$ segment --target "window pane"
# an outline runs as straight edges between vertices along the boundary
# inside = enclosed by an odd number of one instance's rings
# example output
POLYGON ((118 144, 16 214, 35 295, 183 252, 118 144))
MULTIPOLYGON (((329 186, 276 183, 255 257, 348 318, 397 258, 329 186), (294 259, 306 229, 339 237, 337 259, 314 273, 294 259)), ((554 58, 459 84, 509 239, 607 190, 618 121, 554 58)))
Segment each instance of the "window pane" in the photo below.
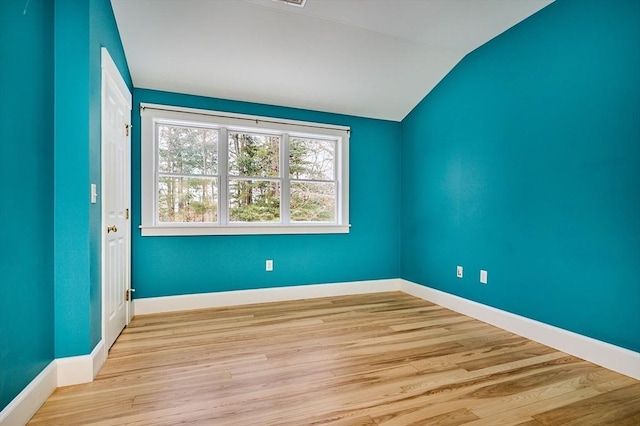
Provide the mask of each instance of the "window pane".
POLYGON ((228 161, 229 175, 251 177, 279 177, 279 154, 280 136, 236 132, 230 131, 228 141, 229 146, 228 150, 229 156, 228 161))
POLYGON ((217 222, 217 207, 218 201, 217 178, 193 178, 160 176, 158 182, 158 221, 174 223, 195 222, 217 222))
POLYGON ((296 179, 325 180, 335 180, 335 175, 334 169, 335 165, 335 152, 336 142, 329 140, 322 140, 292 137, 290 141, 290 177, 296 179))
POLYGON ((334 183, 291 182, 290 212, 291 220, 297 222, 336 222, 336 188, 334 183))
POLYGON ((157 128, 158 146, 158 172, 165 173, 207 175, 217 175, 217 154, 218 130, 210 129, 174 126, 158 124, 157 128))
POLYGON ((251 180, 242 180, 230 179, 229 184, 229 209, 230 221, 235 222, 280 222, 280 187, 278 182, 251 180))

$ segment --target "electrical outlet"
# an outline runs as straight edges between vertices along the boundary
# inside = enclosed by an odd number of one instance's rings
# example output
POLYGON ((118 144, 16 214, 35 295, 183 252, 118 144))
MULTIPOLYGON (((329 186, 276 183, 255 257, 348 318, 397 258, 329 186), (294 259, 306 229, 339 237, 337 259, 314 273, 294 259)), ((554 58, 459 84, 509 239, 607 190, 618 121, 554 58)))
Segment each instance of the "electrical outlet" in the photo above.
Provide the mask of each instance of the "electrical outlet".
POLYGON ((93 183, 90 186, 91 191, 90 193, 91 199, 90 199, 92 204, 98 203, 97 202, 97 185, 93 183))
POLYGON ((456 273, 458 278, 463 278, 463 267, 461 266, 457 266, 457 271, 456 273))
POLYGON ((266 271, 273 271, 273 260, 266 260, 266 271))
POLYGON ((480 283, 487 284, 488 280, 488 272, 485 270, 480 270, 480 283))

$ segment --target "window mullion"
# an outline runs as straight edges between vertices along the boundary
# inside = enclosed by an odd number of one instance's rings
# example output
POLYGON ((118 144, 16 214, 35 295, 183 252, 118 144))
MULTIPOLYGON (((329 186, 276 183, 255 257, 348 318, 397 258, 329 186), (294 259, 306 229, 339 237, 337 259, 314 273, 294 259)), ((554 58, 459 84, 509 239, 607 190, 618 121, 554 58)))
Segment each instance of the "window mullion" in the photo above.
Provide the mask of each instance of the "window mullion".
POLYGON ((143 236, 162 235, 200 235, 332 233, 348 233, 349 185, 348 161, 349 129, 302 122, 277 122, 268 120, 248 119, 244 116, 221 113, 205 115, 194 109, 166 107, 154 109, 141 104, 141 164, 141 227, 143 236), (217 169, 214 173, 208 172, 209 145, 200 152, 190 141, 199 139, 200 130, 206 131, 204 144, 217 132, 217 169), (255 206, 243 209, 252 202, 240 202, 241 215, 232 222, 230 201, 235 206, 236 194, 229 192, 231 185, 243 185, 239 197, 248 200, 250 187, 255 206), (253 167, 244 169, 244 158, 236 158, 234 146, 229 144, 236 132, 245 133, 241 151, 245 151, 244 144, 254 144, 256 149, 247 148, 246 159, 253 167), (200 191, 204 191, 206 211, 200 214, 200 205, 178 201, 190 196, 199 197, 200 191), (215 179, 217 222, 213 221, 210 201, 207 195, 215 179), (248 176, 230 175, 230 168, 235 168, 236 160, 248 176), (273 210, 277 201, 274 197, 275 185, 279 185, 279 212, 273 210), (202 219, 203 223, 190 223, 192 214, 202 219), (175 161, 185 151, 184 167, 175 161), (204 155, 204 169, 193 165, 201 159, 204 155), (276 139, 279 139, 278 159, 274 158, 276 139), (279 167, 279 173, 274 173, 274 159, 279 167), (298 178, 292 179, 291 172, 293 167, 298 178), (333 155, 333 177, 329 159, 333 155), (242 181, 254 181, 253 186, 242 181), (292 203, 296 203, 296 209, 292 210, 292 203))
POLYGON ((219 200, 218 205, 218 216, 220 225, 224 225, 228 224, 229 215, 228 208, 228 133, 227 128, 220 128, 218 148, 218 167, 219 181, 218 196, 219 200))
POLYGON ((285 133, 282 137, 281 158, 280 157, 281 165, 280 169, 281 171, 281 222, 284 224, 290 224, 290 172, 289 155, 290 151, 289 134, 285 133))
POLYGON ((153 129, 152 137, 153 149, 153 160, 152 169, 153 173, 152 186, 153 184, 152 193, 152 198, 153 202, 152 209, 152 222, 157 225, 159 217, 159 172, 158 168, 159 160, 159 137, 158 126, 156 122, 150 119, 150 125, 149 127, 153 129))
POLYGON ((341 225, 344 224, 343 209, 343 189, 341 185, 341 181, 343 176, 342 160, 343 162, 342 143, 342 138, 341 140, 336 141, 334 147, 334 169, 335 195, 335 213, 336 223, 341 225))

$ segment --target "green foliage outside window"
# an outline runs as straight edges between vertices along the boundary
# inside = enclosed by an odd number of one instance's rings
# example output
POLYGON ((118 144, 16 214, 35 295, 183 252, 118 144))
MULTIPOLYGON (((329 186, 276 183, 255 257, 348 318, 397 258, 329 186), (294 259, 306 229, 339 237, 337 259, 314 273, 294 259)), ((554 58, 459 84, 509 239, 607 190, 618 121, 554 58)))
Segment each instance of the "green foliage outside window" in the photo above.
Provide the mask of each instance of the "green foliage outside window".
POLYGON ((158 218, 160 222, 217 222, 217 204, 218 200, 217 187, 218 160, 217 155, 218 131, 213 129, 159 125, 157 129, 158 135, 158 218))
MULTIPOLYGON (((158 142, 158 222, 217 222, 219 195, 218 146, 219 130, 215 129, 161 124, 157 126, 158 142)), ((281 222, 281 181, 280 152, 282 145, 282 136, 236 131, 229 131, 227 145, 229 222, 281 222)), ((336 222, 335 141, 296 137, 291 137, 289 147, 289 172, 290 200, 289 213, 292 222, 336 222)))
POLYGON ((278 182, 258 179, 262 177, 273 178, 280 178, 280 148, 281 140, 280 136, 256 134, 237 132, 229 132, 228 143, 229 172, 230 176, 229 183, 229 220, 233 222, 280 222, 280 190, 278 182), (249 180, 233 179, 233 175, 253 179, 249 180))

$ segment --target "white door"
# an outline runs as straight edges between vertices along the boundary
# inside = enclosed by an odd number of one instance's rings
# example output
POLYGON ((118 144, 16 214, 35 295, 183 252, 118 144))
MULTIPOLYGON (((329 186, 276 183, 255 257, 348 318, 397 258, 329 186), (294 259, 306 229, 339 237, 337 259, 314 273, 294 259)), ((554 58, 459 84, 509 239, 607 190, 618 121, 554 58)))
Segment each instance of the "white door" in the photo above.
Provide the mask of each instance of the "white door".
POLYGON ((118 70, 106 49, 102 48, 102 222, 103 228, 102 261, 103 339, 107 350, 112 346, 118 336, 129 321, 131 315, 129 295, 130 282, 130 140, 131 95, 118 70))

